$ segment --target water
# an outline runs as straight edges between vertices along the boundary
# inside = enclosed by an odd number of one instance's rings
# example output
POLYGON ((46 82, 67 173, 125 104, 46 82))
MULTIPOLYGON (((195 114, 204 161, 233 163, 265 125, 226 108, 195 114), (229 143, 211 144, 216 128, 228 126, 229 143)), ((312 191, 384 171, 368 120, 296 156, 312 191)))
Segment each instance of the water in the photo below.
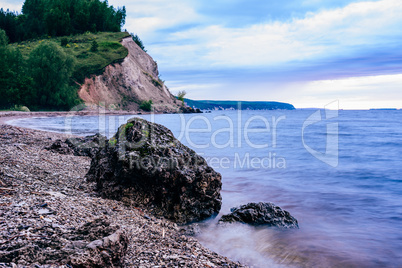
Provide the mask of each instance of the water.
MULTIPOLYGON (((291 111, 220 111, 199 115, 149 115, 144 118, 167 126, 185 144, 204 156, 212 167, 221 173, 223 178, 223 204, 221 213, 228 213, 230 208, 250 202, 272 202, 289 211, 299 222, 300 229, 281 231, 262 227, 258 228, 235 224, 224 228, 216 226, 214 220, 202 224, 203 233, 198 237, 202 244, 230 258, 258 267, 402 267, 402 111, 341 111, 326 118, 325 111, 321 111, 321 121, 315 122, 318 114, 313 110, 295 110, 291 111), (324 153, 327 148, 327 154, 310 154, 315 151, 324 153), (306 127, 306 122, 314 123, 306 127)), ((17 125, 60 132, 70 128, 74 134, 86 135, 98 132, 99 126, 108 128, 107 135, 111 136, 120 123, 124 123, 127 118, 109 117, 73 117, 66 121, 63 117, 26 119, 12 122, 17 125)))

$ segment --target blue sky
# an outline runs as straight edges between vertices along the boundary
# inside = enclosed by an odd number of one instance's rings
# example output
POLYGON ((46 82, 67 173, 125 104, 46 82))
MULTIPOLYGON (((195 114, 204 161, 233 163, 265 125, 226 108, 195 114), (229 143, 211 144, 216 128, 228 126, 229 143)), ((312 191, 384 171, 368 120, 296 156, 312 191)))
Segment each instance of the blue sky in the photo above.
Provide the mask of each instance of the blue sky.
MULTIPOLYGON (((173 93, 185 89, 191 99, 270 100, 289 102, 300 108, 315 107, 322 107, 335 100, 339 100, 340 108, 351 109, 383 108, 388 107, 402 108, 402 0, 357 1, 349 0, 275 0, 267 1, 247 0, 219 0, 212 3, 199 0, 139 0, 135 1, 109 0, 109 4, 116 6, 126 6, 127 11, 126 30, 137 33, 143 41, 149 54, 158 62, 160 72, 167 85, 173 93)), ((23 1, 0 0, 0 7, 20 10, 23 1)))

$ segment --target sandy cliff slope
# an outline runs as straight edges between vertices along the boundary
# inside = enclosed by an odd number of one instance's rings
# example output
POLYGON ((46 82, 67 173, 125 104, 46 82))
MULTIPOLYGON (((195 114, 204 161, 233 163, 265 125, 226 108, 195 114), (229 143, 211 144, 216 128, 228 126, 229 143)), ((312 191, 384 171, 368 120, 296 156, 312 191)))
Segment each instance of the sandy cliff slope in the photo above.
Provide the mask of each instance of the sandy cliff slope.
POLYGON ((86 78, 84 83, 79 90, 79 97, 84 100, 86 105, 91 106, 100 104, 112 109, 125 110, 130 110, 134 111, 139 110, 139 104, 143 101, 152 100, 154 108, 156 112, 176 112, 181 105, 169 91, 162 81, 159 80, 157 63, 133 41, 131 36, 122 40, 122 45, 128 49, 129 53, 122 63, 113 64, 106 67, 103 74, 86 78))

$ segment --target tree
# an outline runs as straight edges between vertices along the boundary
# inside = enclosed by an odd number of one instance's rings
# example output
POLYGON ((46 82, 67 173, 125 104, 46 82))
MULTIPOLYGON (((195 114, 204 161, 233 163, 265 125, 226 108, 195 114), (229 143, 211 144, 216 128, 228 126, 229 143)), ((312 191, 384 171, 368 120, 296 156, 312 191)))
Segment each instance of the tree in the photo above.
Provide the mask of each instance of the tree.
POLYGON ((46 34, 45 13, 45 9, 49 7, 46 0, 25 0, 22 8, 22 12, 25 16, 23 29, 24 27, 24 32, 25 30, 24 39, 36 38, 45 34, 46 34))
POLYGON ((99 45, 98 44, 96 41, 97 40, 94 40, 91 45, 91 49, 89 49, 93 52, 97 52, 98 50, 99 45))
POLYGON ((19 50, 11 47, 7 45, 7 37, 5 31, 0 29, 0 92, 1 96, 0 101, 0 107, 7 109, 16 104, 19 105, 25 105, 26 101, 25 97, 25 93, 30 86, 30 79, 25 73, 26 67, 22 56, 19 50))
POLYGON ((185 90, 181 90, 183 91, 179 91, 177 95, 177 99, 183 102, 184 102, 184 98, 187 93, 185 90))
POLYGON ((36 105, 40 108, 50 109, 61 108, 67 109, 70 108, 76 104, 77 94, 76 89, 68 84, 74 69, 74 58, 68 55, 59 47, 53 43, 42 43, 30 53, 28 62, 31 67, 30 73, 32 78, 33 86, 31 94, 32 105, 36 105))
POLYGON ((152 106, 153 102, 152 100, 147 100, 149 101, 142 101, 142 102, 139 107, 141 109, 145 111, 150 111, 152 110, 152 106))
POLYGON ((0 9, 0 28, 4 30, 9 38, 10 42, 17 42, 22 40, 24 35, 23 30, 21 23, 22 21, 22 17, 18 16, 19 15, 15 13, 10 11, 9 10, 5 11, 2 9, 0 9))
POLYGON ((126 11, 125 7, 120 8, 116 8, 109 6, 107 1, 95 0, 25 0, 23 5, 21 14, 0 9, 0 28, 5 30, 11 42, 15 42, 45 36, 62 36, 83 33, 87 31, 98 32, 104 32, 108 31, 115 32, 121 31, 121 27, 125 24, 126 11))
POLYGON ((147 52, 147 49, 146 51, 142 41, 137 34, 135 34, 131 33, 133 41, 145 52, 147 52))
POLYGON ((8 43, 8 37, 5 31, 1 29, 0 30, 0 47, 6 46, 8 43))

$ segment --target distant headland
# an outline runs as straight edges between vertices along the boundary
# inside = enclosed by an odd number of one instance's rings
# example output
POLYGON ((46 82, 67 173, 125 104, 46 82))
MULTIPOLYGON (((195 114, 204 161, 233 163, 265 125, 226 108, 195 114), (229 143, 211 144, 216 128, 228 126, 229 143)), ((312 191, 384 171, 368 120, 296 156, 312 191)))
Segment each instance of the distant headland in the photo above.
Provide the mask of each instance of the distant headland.
POLYGON ((193 100, 185 98, 184 97, 184 101, 188 106, 202 110, 239 110, 237 109, 244 110, 293 110, 296 108, 292 104, 279 102, 269 101, 229 101, 207 100, 193 100))

